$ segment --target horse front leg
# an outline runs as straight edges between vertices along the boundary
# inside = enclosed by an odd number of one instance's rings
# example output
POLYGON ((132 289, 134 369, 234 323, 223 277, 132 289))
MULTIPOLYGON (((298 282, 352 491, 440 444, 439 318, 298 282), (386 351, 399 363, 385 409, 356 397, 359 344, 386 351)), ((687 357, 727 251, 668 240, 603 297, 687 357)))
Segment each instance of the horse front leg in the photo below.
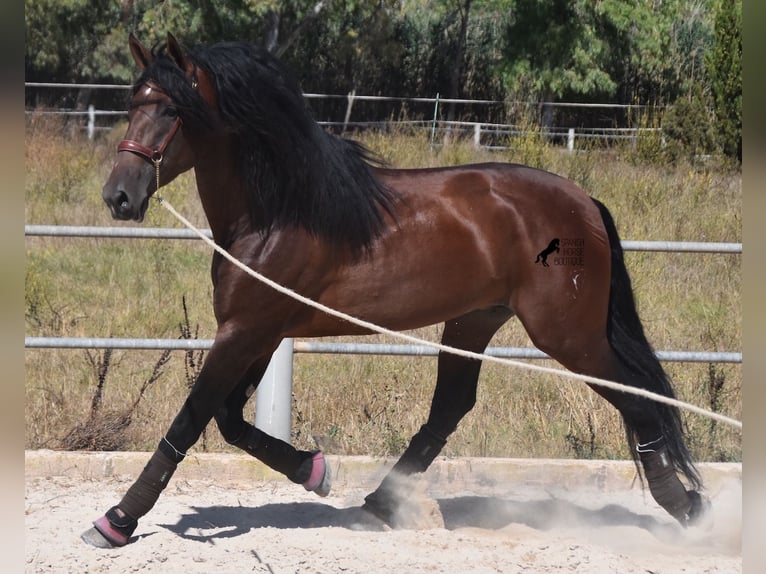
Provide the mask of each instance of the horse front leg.
POLYGON ((215 414, 215 420, 222 435, 227 442, 241 449, 273 469, 283 474, 294 483, 301 484, 306 490, 315 492, 320 496, 328 496, 331 486, 331 474, 322 452, 318 450, 310 451, 298 450, 290 444, 277 438, 271 436, 244 420, 243 407, 255 391, 268 365, 269 357, 256 361, 242 380, 225 400, 223 405, 215 414))
POLYGON ((125 546, 138 525, 138 520, 151 510, 189 449, 196 443, 205 427, 253 361, 253 351, 237 343, 236 337, 220 338, 220 332, 210 351, 201 371, 186 400, 142 472, 117 505, 109 509, 106 514, 94 522, 94 527, 83 533, 82 539, 92 545, 107 548, 125 546))

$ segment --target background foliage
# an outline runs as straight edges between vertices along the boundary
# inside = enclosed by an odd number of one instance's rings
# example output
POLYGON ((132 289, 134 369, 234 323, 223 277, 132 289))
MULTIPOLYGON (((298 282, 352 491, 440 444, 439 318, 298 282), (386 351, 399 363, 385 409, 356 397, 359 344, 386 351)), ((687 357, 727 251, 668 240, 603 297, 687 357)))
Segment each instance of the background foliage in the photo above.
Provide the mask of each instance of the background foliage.
MULTIPOLYGON (((132 30, 146 43, 160 42, 169 30, 190 46, 228 40, 244 40, 261 44, 284 59, 298 77, 305 91, 344 94, 354 91, 368 95, 427 96, 497 100, 603 102, 674 107, 699 99, 705 124, 715 128, 713 145, 731 157, 741 159, 741 0, 450 0, 232 0, 224 3, 205 0, 26 0, 26 77, 28 81, 93 82, 129 83, 135 74, 125 41, 132 30)), ((577 122, 572 116, 553 118, 551 107, 542 107, 542 122, 577 122)))

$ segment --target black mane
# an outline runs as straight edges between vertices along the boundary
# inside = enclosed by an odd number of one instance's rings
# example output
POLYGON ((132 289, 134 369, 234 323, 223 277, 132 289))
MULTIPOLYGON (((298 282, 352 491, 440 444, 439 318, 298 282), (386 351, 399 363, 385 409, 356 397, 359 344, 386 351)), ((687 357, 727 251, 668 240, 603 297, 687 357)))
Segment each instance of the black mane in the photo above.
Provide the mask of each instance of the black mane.
MULTIPOLYGON (((216 89, 220 116, 226 130, 234 134, 237 140, 239 168, 246 192, 253 229, 267 233, 276 227, 299 226, 329 241, 358 250, 367 248, 383 229, 383 210, 392 214, 393 193, 374 178, 370 165, 377 159, 361 144, 326 133, 314 120, 306 106, 299 86, 278 60, 262 48, 244 43, 227 42, 192 50, 188 54, 194 63, 211 77, 216 89)), ((149 79, 155 81, 174 101, 185 126, 197 130, 212 129, 212 114, 201 97, 161 48, 154 50, 155 58, 136 83, 136 88, 149 79)))

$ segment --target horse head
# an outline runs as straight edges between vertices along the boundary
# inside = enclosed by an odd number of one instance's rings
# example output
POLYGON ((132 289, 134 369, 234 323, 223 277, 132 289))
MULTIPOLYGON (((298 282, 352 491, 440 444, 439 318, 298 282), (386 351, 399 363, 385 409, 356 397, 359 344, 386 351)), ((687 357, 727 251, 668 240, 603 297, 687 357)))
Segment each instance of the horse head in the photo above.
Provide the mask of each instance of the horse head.
POLYGON ((186 138, 185 114, 190 107, 178 101, 178 94, 193 92, 207 102, 212 96, 211 84, 205 73, 197 67, 175 38, 168 33, 167 45, 160 55, 146 48, 131 34, 129 39, 130 51, 141 73, 135 85, 129 105, 129 123, 125 137, 118 145, 117 157, 101 195, 109 207, 114 219, 143 221, 149 199, 159 188, 194 166, 194 153, 186 138))

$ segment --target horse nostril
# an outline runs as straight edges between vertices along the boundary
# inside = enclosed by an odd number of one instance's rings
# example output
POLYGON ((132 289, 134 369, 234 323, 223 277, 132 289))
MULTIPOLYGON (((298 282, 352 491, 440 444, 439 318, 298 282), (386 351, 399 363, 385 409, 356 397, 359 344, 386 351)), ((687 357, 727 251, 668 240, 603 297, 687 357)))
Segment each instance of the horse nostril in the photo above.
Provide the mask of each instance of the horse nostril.
POLYGON ((129 196, 123 189, 115 188, 105 188, 102 194, 105 201, 111 212, 113 218, 118 219, 124 219, 131 216, 131 202, 129 196))
POLYGON ((120 209, 124 210, 128 209, 129 205, 127 194, 123 191, 119 191, 116 197, 115 203, 120 209))

